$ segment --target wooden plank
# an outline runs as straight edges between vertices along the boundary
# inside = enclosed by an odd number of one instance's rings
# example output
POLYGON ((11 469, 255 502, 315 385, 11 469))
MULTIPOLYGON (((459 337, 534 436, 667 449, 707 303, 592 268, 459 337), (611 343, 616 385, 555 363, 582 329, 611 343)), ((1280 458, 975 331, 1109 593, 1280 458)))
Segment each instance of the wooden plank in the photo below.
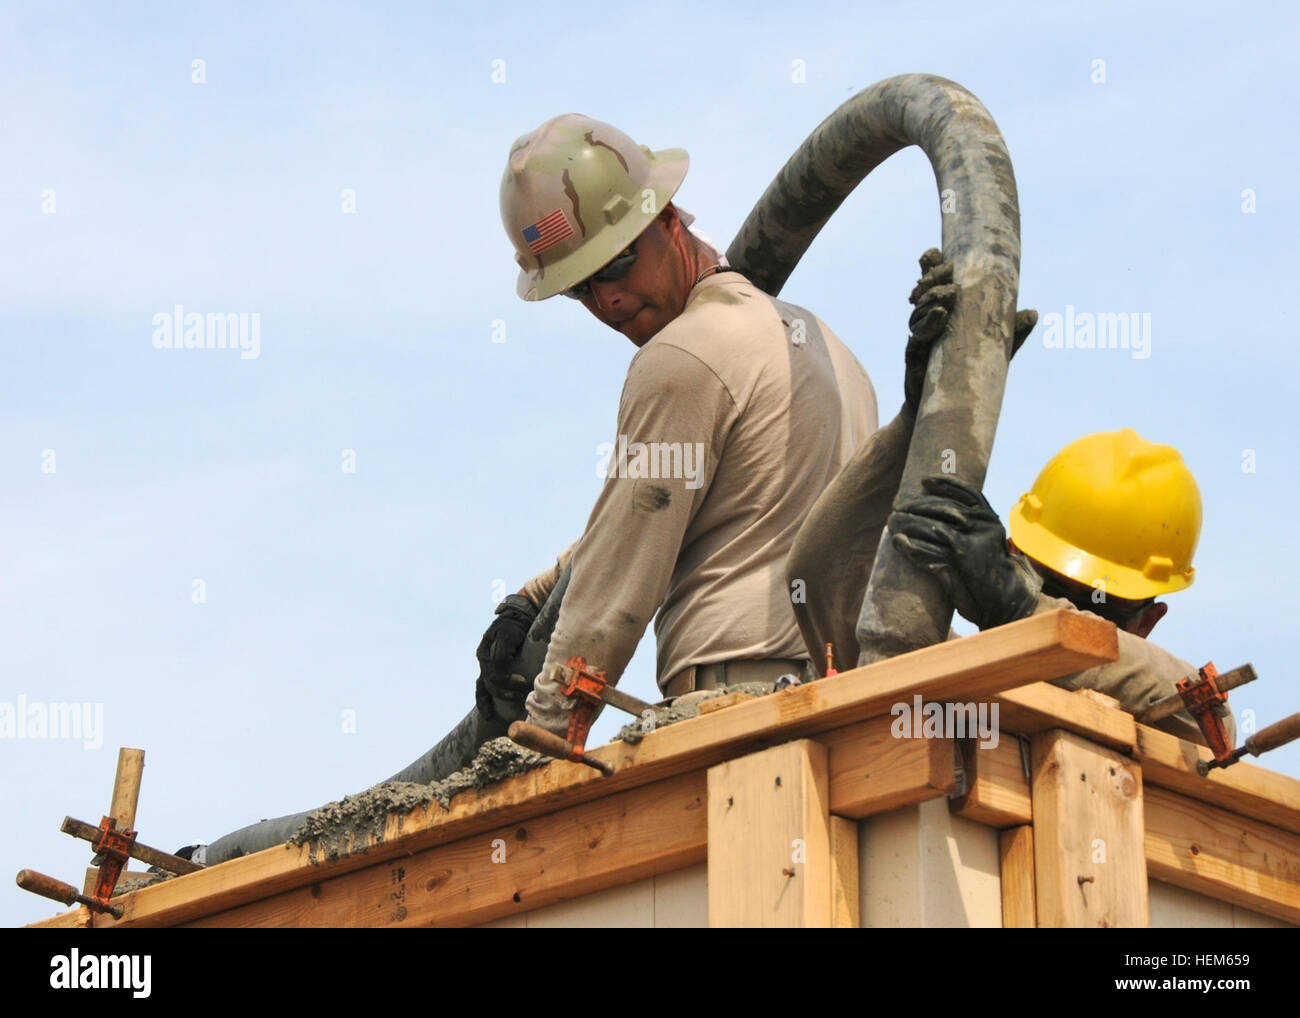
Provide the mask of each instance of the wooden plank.
POLYGON ((94 927, 92 915, 89 909, 83 906, 79 906, 73 910, 27 924, 24 928, 61 929, 85 929, 94 927))
POLYGON ((351 854, 321 866, 307 846, 278 846, 135 892, 124 899, 125 917, 103 925, 172 925, 402 855, 453 841, 720 762, 776 742, 828 731, 887 713, 892 705, 918 694, 930 700, 987 698, 1024 683, 1065 674, 1115 659, 1118 650, 1114 626, 1084 613, 1063 610, 1041 614, 956 641, 950 641, 812 683, 797 686, 704 716, 654 730, 637 745, 615 742, 591 752, 618 768, 608 779, 579 764, 556 762, 485 789, 461 794, 446 811, 436 804, 389 818, 383 838, 359 841, 351 854))
POLYGON ((705 774, 698 771, 514 825, 495 829, 462 841, 391 860, 190 922, 190 926, 365 927, 471 926, 582 896, 702 862, 706 853, 705 774))
POLYGON ((1145 927, 1149 925, 1147 871, 1143 846, 1143 795, 1141 767, 1123 756, 1066 731, 1053 730, 1033 736, 1031 757, 1037 923, 1042 927, 1145 927))
POLYGON ((1032 823, 1032 804, 1029 781, 1025 773, 1020 741, 1014 736, 1002 733, 995 747, 983 748, 977 740, 964 740, 962 746, 967 792, 949 802, 950 811, 968 819, 997 828, 1015 827, 1032 823))
POLYGON ((118 830, 135 829, 135 823, 145 755, 144 749, 124 748, 119 750, 110 809, 108 815, 116 819, 118 830))
POLYGON ((708 890, 710 927, 824 928, 832 925, 834 902, 826 747, 812 740, 798 740, 718 765, 708 770, 708 890))
POLYGON ((888 715, 845 727, 821 736, 818 741, 827 746, 830 776, 830 810, 840 817, 861 818, 917 802, 946 795, 954 786, 954 741, 950 739, 898 738, 892 733, 894 719, 888 715))
POLYGON ((1027 735, 1054 729, 1071 731, 1101 745, 1128 751, 1136 745, 1136 723, 1130 714, 1088 695, 1091 691, 1069 691, 1043 681, 1009 690, 996 697, 995 701, 999 706, 999 727, 1001 731, 1027 735))
POLYGON ((855 929, 860 927, 859 858, 859 827, 857 821, 832 815, 830 819, 833 906, 832 913, 832 924, 834 928, 848 928, 855 929))
POLYGON ((1300 836, 1156 786, 1146 790, 1145 860, 1152 878, 1293 923, 1300 923, 1300 836))
POLYGON ((999 842, 1001 891, 1004 928, 1033 928, 1037 926, 1034 872, 1033 827, 1028 825, 1009 828, 1001 832, 999 842))
POLYGON ((1202 778, 1196 770, 1197 761, 1213 759, 1208 749, 1147 726, 1138 725, 1136 755, 1142 766, 1144 784, 1159 786, 1295 833, 1300 833, 1300 781, 1245 762, 1240 762, 1225 769, 1215 769, 1202 778))

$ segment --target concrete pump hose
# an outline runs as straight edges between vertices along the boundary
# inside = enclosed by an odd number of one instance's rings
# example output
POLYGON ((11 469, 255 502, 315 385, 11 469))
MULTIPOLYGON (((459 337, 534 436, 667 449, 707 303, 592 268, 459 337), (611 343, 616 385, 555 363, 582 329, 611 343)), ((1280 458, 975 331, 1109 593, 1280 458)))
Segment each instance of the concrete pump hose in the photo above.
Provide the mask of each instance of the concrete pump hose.
MULTIPOLYGON (((730 263, 775 297, 823 225, 868 173, 896 151, 914 144, 931 160, 940 197, 943 257, 952 263, 960 295, 945 338, 933 351, 898 496, 920 495, 923 476, 948 474, 982 488, 994 439, 1010 356, 1019 281, 1019 209, 1012 164, 1000 133, 985 107, 967 89, 938 76, 911 74, 889 78, 861 91, 824 119, 778 173, 726 251, 730 263)), ((885 530, 857 624, 861 665, 940 642, 948 633, 953 609, 937 581, 919 571, 892 548, 885 530)))

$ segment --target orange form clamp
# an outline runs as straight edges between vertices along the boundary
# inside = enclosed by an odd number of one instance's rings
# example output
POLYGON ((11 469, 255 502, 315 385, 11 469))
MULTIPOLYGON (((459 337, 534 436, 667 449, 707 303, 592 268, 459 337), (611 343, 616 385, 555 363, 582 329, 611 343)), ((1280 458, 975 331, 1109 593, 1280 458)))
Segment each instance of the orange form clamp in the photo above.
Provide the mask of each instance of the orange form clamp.
POLYGON ((1217 762, 1222 765, 1234 752, 1222 719, 1227 713, 1227 693, 1220 689, 1218 683, 1219 673, 1211 661, 1199 669, 1197 678, 1188 677, 1178 681, 1177 689, 1186 708, 1196 720, 1217 762))
POLYGON ((568 662, 569 680, 562 691, 565 696, 578 700, 570 716, 567 738, 580 755, 584 752, 586 742, 597 713, 604 701, 603 695, 608 683, 605 672, 589 668, 581 656, 572 656, 568 662))

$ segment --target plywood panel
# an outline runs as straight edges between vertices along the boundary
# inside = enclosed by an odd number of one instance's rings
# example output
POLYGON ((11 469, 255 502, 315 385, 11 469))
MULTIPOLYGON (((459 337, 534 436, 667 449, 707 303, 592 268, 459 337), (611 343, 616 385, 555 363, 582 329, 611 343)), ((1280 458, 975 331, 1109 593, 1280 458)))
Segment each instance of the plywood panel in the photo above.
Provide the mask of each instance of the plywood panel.
POLYGON ((1002 923, 1000 867, 998 831, 951 814, 944 800, 933 800, 860 821, 859 831, 861 923, 865 927, 917 928, 928 927, 1000 927, 1002 923))
POLYGON ((658 875, 654 878, 655 896, 655 928, 708 928, 707 864, 702 864, 658 875))

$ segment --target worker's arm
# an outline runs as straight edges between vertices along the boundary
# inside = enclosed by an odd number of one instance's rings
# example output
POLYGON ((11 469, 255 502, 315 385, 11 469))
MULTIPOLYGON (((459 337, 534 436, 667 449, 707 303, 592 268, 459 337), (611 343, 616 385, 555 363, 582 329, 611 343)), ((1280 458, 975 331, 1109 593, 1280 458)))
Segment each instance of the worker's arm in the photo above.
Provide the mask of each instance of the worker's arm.
POLYGON ((526 582, 518 593, 526 598, 539 610, 545 603, 563 571, 568 565, 579 541, 575 541, 558 556, 554 565, 526 582))
POLYGON ((611 683, 618 681, 651 619, 664 601, 686 530, 708 493, 728 431, 737 417, 735 402, 719 378, 698 357, 676 346, 651 342, 633 360, 620 404, 617 435, 604 486, 573 556, 573 569, 543 669, 528 700, 529 719, 554 731, 564 731, 573 702, 560 695, 552 672, 575 655, 606 674, 611 683))
MULTIPOLYGON (((1116 698, 1127 712, 1138 714, 1159 700, 1177 693, 1176 682, 1196 674, 1195 667, 1152 642, 1121 629, 1117 631, 1119 656, 1115 661, 1053 680, 1052 684, 1068 689, 1091 689, 1116 698)), ((1201 744, 1207 744, 1194 718, 1185 710, 1153 723, 1153 726, 1184 739, 1201 744)), ((1070 601, 1040 594, 1034 614, 1058 609, 1079 610, 1070 601)), ((1230 712, 1224 722, 1231 743, 1235 743, 1235 721, 1230 712)))
MULTIPOLYGON (((1007 550, 1005 530, 980 492, 951 478, 927 478, 922 482, 926 493, 903 504, 888 520, 894 545, 918 567, 937 577, 960 614, 984 630, 1038 613, 1057 609, 1080 610, 1069 601, 1041 594, 1042 581, 1024 554, 1007 550)), ((1089 688, 1117 698, 1125 711, 1138 714, 1157 700, 1176 693, 1176 681, 1197 671, 1191 665, 1141 637, 1118 630, 1119 656, 1116 661, 1054 680, 1053 684, 1070 689, 1089 688)), ((1191 741, 1204 742, 1198 726, 1187 712, 1179 712, 1156 726, 1191 741)), ((1228 732, 1235 734, 1235 725, 1227 718, 1228 732)))

